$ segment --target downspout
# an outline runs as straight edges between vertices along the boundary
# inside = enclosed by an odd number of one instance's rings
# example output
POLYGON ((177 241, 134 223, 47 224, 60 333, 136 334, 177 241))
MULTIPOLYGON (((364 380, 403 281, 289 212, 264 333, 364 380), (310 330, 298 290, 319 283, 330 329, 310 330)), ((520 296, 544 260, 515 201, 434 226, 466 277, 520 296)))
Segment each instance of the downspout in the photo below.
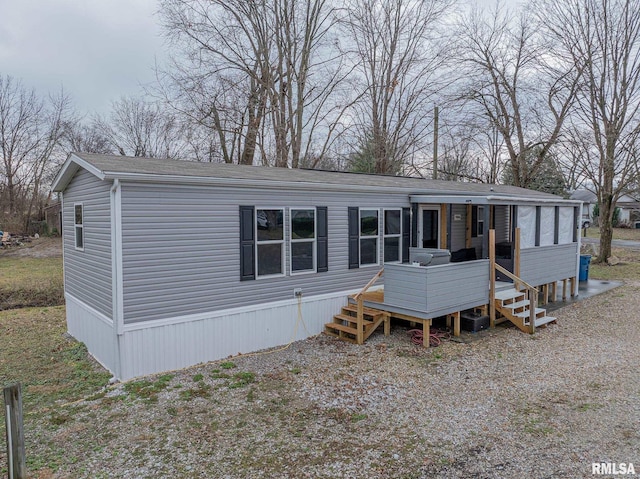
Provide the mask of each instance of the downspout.
POLYGON ((121 341, 124 332, 123 301, 122 262, 122 254, 121 213, 121 185, 118 179, 114 179, 113 184, 110 190, 111 222, 111 246, 112 268, 112 316, 114 327, 114 342, 115 352, 114 379, 122 378, 121 341))
POLYGON ((60 209, 60 234, 62 241, 62 253, 63 275, 63 290, 65 297, 65 303, 66 301, 66 278, 65 255, 65 249, 64 245, 65 241, 64 218, 64 193, 60 192, 59 194, 61 211, 60 209))

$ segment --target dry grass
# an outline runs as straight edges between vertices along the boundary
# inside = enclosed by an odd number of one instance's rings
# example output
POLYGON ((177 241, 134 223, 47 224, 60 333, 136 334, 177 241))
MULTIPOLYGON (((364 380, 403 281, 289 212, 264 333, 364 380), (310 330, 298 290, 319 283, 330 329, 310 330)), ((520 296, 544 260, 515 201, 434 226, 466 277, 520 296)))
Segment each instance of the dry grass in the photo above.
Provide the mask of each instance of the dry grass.
MULTIPOLYGON (((61 306, 45 308, 24 308, 0 312, 0 385, 6 385, 18 382, 22 384, 25 430, 32 431, 35 425, 50 420, 54 422, 61 403, 68 403, 95 393, 107 384, 111 375, 90 359, 84 345, 66 336, 65 309, 61 306)), ((47 448, 45 452, 37 454, 32 451, 36 442, 30 436, 27 449, 30 470, 58 464, 52 457, 63 455, 64 450, 47 448)), ((0 446, 0 478, 5 472, 6 462, 3 458, 4 448, 0 446)), ((5 436, 4 421, 0 423, 0 438, 5 436)), ((66 407, 65 414, 69 413, 70 409, 66 407)))
MULTIPOLYGON (((640 241, 640 229, 614 228, 613 233, 613 239, 624 240, 640 241)), ((599 227, 591 227, 586 230, 588 238, 599 238, 600 236, 599 227)))
POLYGON ((33 258, 2 255, 0 259, 0 310, 34 306, 40 306, 63 305, 64 299, 62 264, 62 257, 33 258))
POLYGON ((614 265, 609 265, 605 263, 600 264, 592 263, 590 266, 589 277, 593 279, 610 280, 640 280, 640 252, 619 248, 612 248, 612 255, 617 258, 620 262, 614 265))

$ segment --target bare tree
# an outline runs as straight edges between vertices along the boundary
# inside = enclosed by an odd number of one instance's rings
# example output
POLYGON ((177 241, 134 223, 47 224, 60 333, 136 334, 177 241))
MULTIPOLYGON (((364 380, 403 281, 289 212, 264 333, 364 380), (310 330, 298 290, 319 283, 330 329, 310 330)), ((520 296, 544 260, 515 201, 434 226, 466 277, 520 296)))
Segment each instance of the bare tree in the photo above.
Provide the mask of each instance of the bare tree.
POLYGON ((523 13, 515 19, 499 2, 489 15, 476 9, 460 21, 458 36, 458 52, 457 57, 460 62, 462 84, 460 97, 466 102, 468 108, 487 119, 500 135, 508 157, 509 176, 515 186, 530 187, 551 149, 559 140, 564 122, 571 109, 576 93, 578 76, 573 64, 555 52, 552 44, 538 34, 539 26, 523 13))
POLYGON ((624 193, 630 182, 637 178, 640 128, 640 6, 637 0, 567 0, 560 2, 541 0, 536 7, 546 27, 546 32, 568 52, 576 70, 580 72, 581 87, 578 93, 578 107, 573 121, 572 150, 575 160, 582 165, 584 173, 596 187, 601 219, 599 261, 606 261, 611 254, 612 227, 616 201, 624 193))
POLYGON ((453 2, 445 0, 348 0, 346 4, 347 15, 343 23, 345 31, 353 46, 349 54, 358 75, 357 84, 362 96, 353 111, 353 123, 363 155, 370 155, 375 173, 399 173, 405 162, 413 160, 424 146, 425 136, 429 134, 430 121, 435 93, 438 89, 436 72, 443 59, 436 44, 437 33, 435 27, 453 2))
POLYGON ((71 152, 101 153, 105 154, 114 153, 108 139, 96 121, 87 121, 78 115, 73 115, 64 123, 61 144, 63 149, 67 154, 71 152))
POLYGON ((504 141, 494 125, 481 115, 470 114, 459 107, 455 108, 451 106, 442 110, 446 114, 441 116, 443 120, 439 138, 441 154, 438 163, 438 178, 456 181, 470 181, 495 184, 503 177, 504 157, 504 141))
POLYGON ((101 132, 106 138, 112 150, 118 154, 141 157, 173 158, 177 159, 182 157, 184 146, 182 139, 182 130, 174 115, 163 110, 156 104, 151 103, 139 98, 123 98, 112 103, 112 110, 108 121, 102 118, 96 118, 95 124, 92 128, 101 132))
POLYGON ((56 95, 43 99, 38 96, 33 89, 26 88, 20 81, 8 76, 0 76, 0 152, 2 156, 2 168, 0 172, 2 203, 6 205, 6 209, 0 213, 22 217, 27 221, 40 196, 43 178, 50 169, 52 159, 63 131, 63 126, 69 107, 69 99, 63 91, 56 95))
POLYGON ((322 157, 340 126, 338 119, 345 106, 331 102, 336 87, 345 75, 331 46, 335 13, 329 0, 288 0, 266 1, 222 0, 165 0, 160 3, 165 30, 176 51, 171 70, 165 72, 164 97, 180 111, 190 116, 191 120, 207 127, 217 135, 223 161, 252 164, 258 151, 263 162, 280 166, 298 167, 301 161, 309 164, 309 158, 322 157), (269 132, 272 143, 264 144, 265 132, 269 132))

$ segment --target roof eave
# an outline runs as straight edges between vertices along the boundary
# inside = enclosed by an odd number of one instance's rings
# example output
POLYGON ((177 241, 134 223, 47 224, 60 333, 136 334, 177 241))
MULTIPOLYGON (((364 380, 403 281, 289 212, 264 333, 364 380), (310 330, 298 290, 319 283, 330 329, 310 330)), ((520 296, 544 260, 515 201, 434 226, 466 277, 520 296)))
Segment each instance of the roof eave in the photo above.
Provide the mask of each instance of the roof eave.
POLYGON ((487 194, 459 194, 455 195, 439 194, 430 195, 420 194, 415 194, 410 196, 411 203, 430 203, 453 204, 490 205, 515 205, 534 204, 539 205, 543 204, 548 205, 563 205, 572 204, 578 206, 582 202, 574 200, 568 200, 558 197, 538 197, 528 196, 500 195, 493 192, 487 194))
MULTIPOLYGON (((142 173, 126 173, 114 171, 104 171, 104 179, 110 180, 117 179, 121 181, 130 181, 150 183, 197 185, 250 187, 254 188, 258 186, 268 189, 275 189, 279 190, 288 189, 312 189, 322 191, 339 191, 370 192, 383 191, 387 193, 403 193, 412 196, 426 195, 459 197, 460 196, 491 197, 499 198, 499 194, 494 192, 480 193, 473 195, 461 191, 451 190, 418 189, 397 186, 364 185, 308 182, 304 181, 281 181, 240 178, 205 177, 201 176, 184 176, 142 173)), ((546 198, 542 197, 541 200, 565 203, 567 200, 552 197, 546 198)), ((536 202, 537 198, 522 196, 523 200, 528 198, 536 202)), ((513 194, 507 196, 514 198, 513 194)))
POLYGON ((101 180, 105 180, 105 174, 100 170, 74 153, 70 153, 52 183, 51 190, 55 192, 63 192, 79 169, 82 168, 93 174, 101 180))

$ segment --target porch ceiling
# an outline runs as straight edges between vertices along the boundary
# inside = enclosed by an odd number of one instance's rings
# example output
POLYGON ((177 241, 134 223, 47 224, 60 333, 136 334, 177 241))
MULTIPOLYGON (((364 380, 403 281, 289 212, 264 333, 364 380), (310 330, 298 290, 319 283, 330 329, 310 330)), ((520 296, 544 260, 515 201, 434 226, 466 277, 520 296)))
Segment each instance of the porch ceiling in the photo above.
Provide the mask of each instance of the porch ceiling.
POLYGON ((536 198, 516 197, 493 195, 410 195, 410 203, 437 204, 466 204, 489 205, 538 205, 543 204, 549 206, 579 206, 583 202, 572 200, 566 200, 559 198, 536 198))

